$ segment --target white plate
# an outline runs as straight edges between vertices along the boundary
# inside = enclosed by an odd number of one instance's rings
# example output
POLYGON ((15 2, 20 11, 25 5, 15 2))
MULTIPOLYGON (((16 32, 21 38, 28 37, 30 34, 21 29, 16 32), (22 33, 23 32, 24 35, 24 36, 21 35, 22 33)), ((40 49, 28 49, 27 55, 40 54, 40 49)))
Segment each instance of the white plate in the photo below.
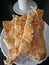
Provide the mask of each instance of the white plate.
MULTIPOLYGON (((24 13, 31 12, 33 10, 21 11, 19 8, 18 2, 16 2, 13 7, 14 12, 20 15, 23 15, 24 13)), ((37 8, 37 4, 33 1, 30 3, 32 7, 33 6, 36 10, 37 8)))
MULTIPOLYGON (((49 26, 45 23, 44 35, 46 47, 47 52, 46 50, 47 55, 46 53, 46 58, 40 61, 36 61, 30 57, 27 56, 19 57, 17 59, 14 63, 18 65, 34 65, 42 63, 45 59, 46 61, 46 59, 49 55, 49 26)), ((8 50, 7 47, 3 41, 3 39, 5 36, 4 30, 2 30, 1 35, 1 49, 5 57, 6 56, 7 58, 7 54, 8 50)))

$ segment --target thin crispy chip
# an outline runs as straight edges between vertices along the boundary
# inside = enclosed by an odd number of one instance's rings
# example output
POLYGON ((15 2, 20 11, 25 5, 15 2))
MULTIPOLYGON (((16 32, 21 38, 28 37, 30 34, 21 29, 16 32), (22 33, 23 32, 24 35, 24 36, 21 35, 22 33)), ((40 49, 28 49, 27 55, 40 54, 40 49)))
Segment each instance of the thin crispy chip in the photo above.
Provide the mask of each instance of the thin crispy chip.
POLYGON ((38 16, 42 18, 44 11, 45 10, 37 9, 38 16))
POLYGON ((3 21, 3 26, 6 33, 7 35, 8 33, 11 29, 11 22, 9 21, 3 21))
POLYGON ((42 17, 43 15, 43 10, 37 9, 37 10, 33 7, 31 5, 31 7, 33 11, 32 13, 27 13, 21 16, 21 17, 14 15, 13 14, 13 18, 12 22, 8 22, 8 21, 3 22, 3 26, 6 34, 5 37, 5 42, 6 40, 9 47, 11 46, 12 47, 8 50, 9 52, 8 51, 8 56, 7 60, 6 60, 9 65, 11 64, 9 63, 13 64, 14 60, 18 57, 17 56, 27 55, 31 55, 31 56, 35 58, 33 59, 39 60, 43 59, 46 55, 45 41, 43 36, 44 24, 42 17))

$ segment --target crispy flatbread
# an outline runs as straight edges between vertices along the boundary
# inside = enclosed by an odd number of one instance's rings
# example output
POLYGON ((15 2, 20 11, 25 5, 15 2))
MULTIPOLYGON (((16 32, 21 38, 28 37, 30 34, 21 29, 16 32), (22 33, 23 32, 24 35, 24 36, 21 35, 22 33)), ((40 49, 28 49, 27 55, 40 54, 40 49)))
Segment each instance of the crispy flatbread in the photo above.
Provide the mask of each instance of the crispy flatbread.
POLYGON ((43 14, 44 11, 39 9, 36 10, 32 7, 31 7, 33 11, 32 13, 27 13, 21 16, 21 17, 14 15, 13 14, 13 18, 12 22, 8 22, 8 21, 3 22, 3 24, 4 30, 6 34, 5 35, 5 39, 3 39, 7 42, 8 46, 8 52, 9 50, 8 55, 6 62, 8 64, 6 65, 10 64, 8 65, 12 65, 14 61, 17 57, 18 56, 29 55, 33 58, 39 61, 40 60, 44 58, 45 58, 46 54, 45 42, 43 34, 44 28, 44 22, 42 18, 43 14))

